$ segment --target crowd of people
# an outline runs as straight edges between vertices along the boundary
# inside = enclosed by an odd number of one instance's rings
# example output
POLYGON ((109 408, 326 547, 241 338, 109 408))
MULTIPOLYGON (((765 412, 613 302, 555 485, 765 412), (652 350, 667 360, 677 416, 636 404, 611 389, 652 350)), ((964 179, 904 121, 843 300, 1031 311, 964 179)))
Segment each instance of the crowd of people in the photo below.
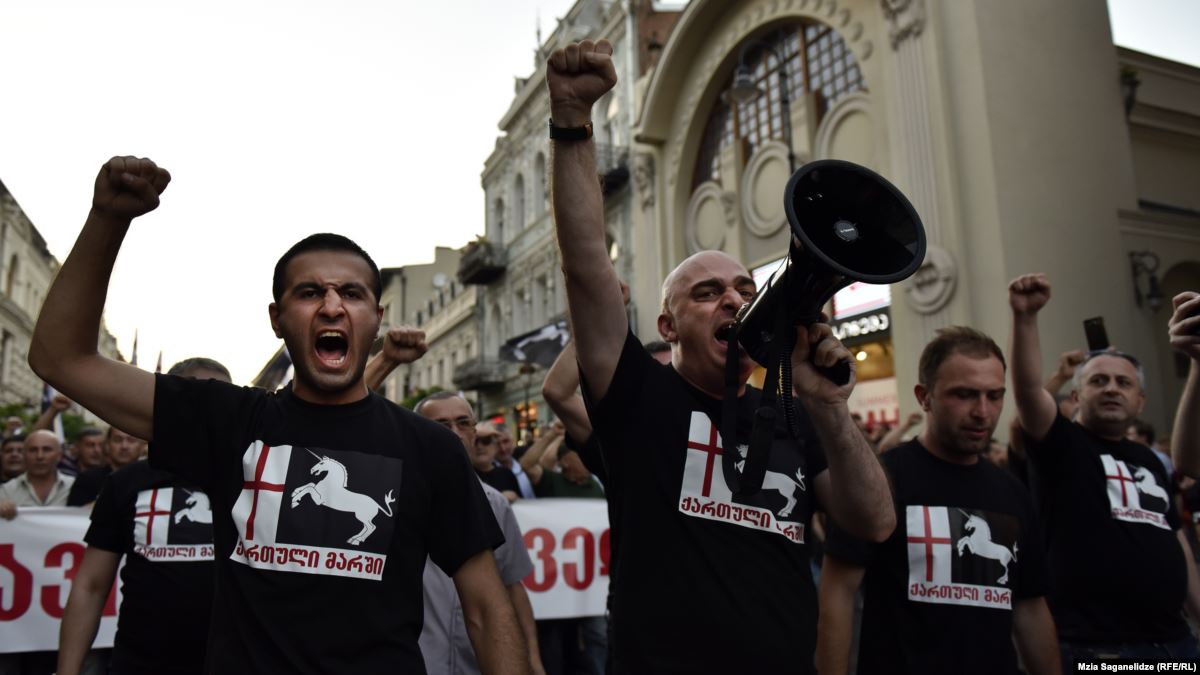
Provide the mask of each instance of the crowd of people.
MULTIPOLYGON (((1008 286, 1012 331, 1007 354, 992 337, 970 327, 948 326, 922 349, 913 396, 922 410, 889 430, 866 429, 848 408, 855 360, 824 323, 796 326, 791 361, 794 410, 747 383, 756 364, 729 339, 739 310, 758 290, 744 264, 712 250, 689 256, 663 280, 658 343, 642 344, 627 320, 628 291, 609 262, 591 131, 592 105, 617 83, 610 43, 582 41, 549 56, 553 206, 574 339, 547 373, 542 394, 559 419, 518 447, 506 426, 480 420, 461 394, 434 393, 408 411, 371 392, 397 366, 420 359, 427 348, 420 330, 393 327, 374 358, 369 357, 382 320, 380 270, 366 251, 342 235, 314 234, 286 251, 274 268, 270 322, 293 358, 295 378, 278 393, 234 386, 220 362, 196 357, 156 375, 98 355, 95 345, 109 274, 133 219, 156 208, 171 176, 149 159, 113 157, 97 176, 91 212, 45 300, 28 357, 35 372, 64 395, 47 412, 49 419, 75 400, 111 425, 108 431, 84 430, 65 454, 43 415, 24 437, 14 428, 1 445, 0 517, 13 519, 31 505, 92 505, 87 547, 63 616, 58 653, 0 660, 11 672, 214 673, 482 672, 489 673, 1060 673, 1085 660, 1200 659, 1192 621, 1200 617, 1200 583, 1171 462, 1139 419, 1145 405, 1145 377, 1135 356, 1120 351, 1068 352, 1050 378, 1043 377, 1038 315, 1051 299, 1051 282, 1042 274, 1022 275, 1008 286), (512 507, 523 500, 605 497, 611 530, 608 616, 536 622, 523 581, 533 567, 512 507), (122 560, 123 602, 112 654, 91 650, 101 611, 122 560), (994 438, 1008 392, 1018 408, 1006 446, 994 438), (852 377, 839 383, 820 373, 844 362, 852 377), (166 527, 152 528, 145 515, 170 514, 166 527)), ((1200 475, 1200 293, 1176 296, 1168 339, 1192 364, 1171 437, 1178 474, 1200 475)))

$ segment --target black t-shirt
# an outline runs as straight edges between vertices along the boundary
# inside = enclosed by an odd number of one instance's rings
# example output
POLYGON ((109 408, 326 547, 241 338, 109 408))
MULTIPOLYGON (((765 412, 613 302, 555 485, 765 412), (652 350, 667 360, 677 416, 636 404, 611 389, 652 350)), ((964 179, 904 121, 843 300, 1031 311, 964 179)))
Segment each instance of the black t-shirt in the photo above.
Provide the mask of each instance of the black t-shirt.
POLYGON ((68 493, 67 506, 84 506, 96 501, 103 485, 113 470, 108 464, 87 470, 78 474, 68 493))
POLYGON ((135 674, 198 674, 202 672, 212 604, 213 578, 213 540, 212 511, 206 494, 175 479, 171 474, 150 468, 145 461, 138 461, 112 473, 104 484, 91 514, 91 524, 84 539, 90 546, 126 556, 121 575, 123 596, 111 664, 113 672, 135 674))
MULTIPOLYGON (((614 673, 740 673, 811 672, 816 623, 816 602, 805 541, 815 502, 813 478, 827 467, 804 410, 797 411, 806 436, 802 445, 777 432, 762 490, 748 499, 734 498, 724 473, 740 471, 741 462, 726 460, 721 453, 719 432, 721 403, 691 386, 672 369, 653 360, 633 335, 628 335, 608 392, 601 402, 589 401, 590 412, 608 470, 607 495, 621 502, 611 531, 621 540, 611 626, 614 673)), ((753 390, 739 400, 739 439, 748 439, 752 408, 758 394, 753 390)))
POLYGON ((939 460, 914 439, 885 453, 881 460, 891 480, 898 521, 896 529, 884 543, 875 545, 853 538, 829 519, 826 555, 866 569, 863 582, 863 609, 858 672, 866 674, 910 673, 924 675, 969 673, 1015 675, 1018 665, 1012 641, 1012 606, 1017 601, 1045 595, 1047 579, 1042 539, 1028 491, 1008 472, 983 459, 968 467, 939 460))
POLYGON ((514 473, 505 467, 501 466, 493 466, 492 470, 485 472, 475 471, 482 482, 501 492, 510 491, 521 494, 519 483, 514 473))
POLYGON ((1172 498, 1173 488, 1160 461, 1148 447, 1127 440, 1107 441, 1059 415, 1042 442, 1026 441, 1036 477, 1035 486, 1047 541, 1051 583, 1050 604, 1061 639, 1082 642, 1163 642, 1187 636, 1188 628, 1181 614, 1186 592, 1187 574, 1184 555, 1175 531, 1180 527, 1172 498))
POLYGON ((156 377, 154 431, 150 462, 202 487, 211 498, 216 549, 216 584, 206 669, 211 673, 425 673, 418 643, 422 620, 422 572, 427 555, 450 577, 472 556, 502 543, 503 537, 456 435, 372 393, 351 405, 321 406, 301 400, 288 388, 278 394, 221 383, 160 375, 156 377))

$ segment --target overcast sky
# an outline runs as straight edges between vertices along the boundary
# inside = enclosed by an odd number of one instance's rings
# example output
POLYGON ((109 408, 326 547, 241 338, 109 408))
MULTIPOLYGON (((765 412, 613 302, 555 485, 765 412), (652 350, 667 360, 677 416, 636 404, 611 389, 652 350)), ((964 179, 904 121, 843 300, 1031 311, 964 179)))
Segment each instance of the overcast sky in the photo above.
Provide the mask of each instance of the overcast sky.
MULTIPOLYGON (((128 358, 135 329, 139 330, 139 364, 151 369, 161 348, 165 365, 196 354, 213 357, 229 366, 237 383, 248 383, 279 345, 267 322, 272 264, 291 243, 315 231, 336 231, 357 239, 385 268, 431 261, 435 245, 461 246, 483 230, 482 165, 497 139, 497 123, 514 97, 513 78, 533 72, 538 13, 545 36, 573 3, 569 0, 474 0, 462 2, 208 0, 201 2, 45 0, 0 0, 0 61, 4 75, 0 107, 0 176, 61 261, 65 258, 87 214, 96 169, 112 154, 146 155, 171 171, 174 179, 157 211, 134 222, 116 266, 106 308, 107 323, 128 358)), ((1200 66, 1200 45, 1193 34, 1200 21, 1197 0, 1109 0, 1116 43, 1200 66)))

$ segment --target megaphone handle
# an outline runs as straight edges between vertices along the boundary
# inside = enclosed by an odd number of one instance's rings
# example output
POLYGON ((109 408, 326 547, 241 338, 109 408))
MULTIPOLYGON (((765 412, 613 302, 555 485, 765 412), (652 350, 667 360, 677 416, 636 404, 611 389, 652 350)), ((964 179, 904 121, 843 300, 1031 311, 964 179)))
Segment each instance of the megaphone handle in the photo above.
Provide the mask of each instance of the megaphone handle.
POLYGON ((840 386, 847 384, 850 380, 851 372, 850 364, 844 361, 840 361, 833 366, 827 368, 825 367, 815 366, 815 368, 820 374, 833 383, 840 386))

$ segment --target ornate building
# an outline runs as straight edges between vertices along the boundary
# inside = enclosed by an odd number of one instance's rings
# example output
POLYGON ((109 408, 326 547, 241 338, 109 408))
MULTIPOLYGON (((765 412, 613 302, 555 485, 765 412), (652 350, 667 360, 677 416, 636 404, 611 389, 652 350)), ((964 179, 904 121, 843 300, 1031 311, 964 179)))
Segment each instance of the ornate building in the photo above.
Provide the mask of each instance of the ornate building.
POLYGON ((899 409, 911 410, 918 354, 937 328, 954 323, 975 325, 1005 343, 1010 323, 1006 287, 1009 280, 1025 272, 1046 271, 1054 285, 1054 300, 1041 319, 1046 372, 1062 351, 1083 346, 1082 318, 1104 315, 1113 343, 1144 358, 1148 379, 1148 418, 1161 427, 1169 423, 1184 375, 1164 338, 1171 292, 1200 288, 1200 101, 1200 70, 1113 46, 1105 4, 1087 0, 994 2, 984 0, 693 0, 682 13, 655 66, 635 86, 640 95, 635 105, 631 241, 636 325, 640 335, 652 335, 661 280, 674 265, 700 248, 724 249, 754 269, 785 256, 789 236, 781 198, 790 165, 825 158, 848 159, 889 177, 909 198, 924 220, 930 249, 923 267, 909 280, 894 287, 888 316, 851 315, 843 331, 867 331, 886 325, 887 335, 864 337, 879 348, 858 357, 886 359, 876 372, 899 409), (742 102, 733 90, 739 68, 759 92, 742 102))
MULTIPOLYGON (((43 396, 43 383, 28 366, 28 352, 34 325, 51 282, 59 268, 59 263, 50 252, 44 239, 6 187, 0 181, 0 405, 20 404, 31 407, 39 406, 43 396)), ((102 326, 98 348, 106 356, 121 359, 114 337, 102 326)))
POLYGON ((655 11, 651 0, 624 2, 578 1, 536 54, 533 74, 516 82, 516 98, 498 125, 502 133, 486 163, 481 179, 485 194, 485 236, 466 250, 458 276, 463 282, 481 287, 475 315, 482 352, 456 370, 455 381, 460 388, 479 391, 484 416, 505 418, 520 429, 527 421, 548 420, 551 412, 540 404, 541 373, 521 373, 516 364, 502 363, 496 355, 504 341, 565 317, 565 298, 549 206, 548 176, 549 144, 547 133, 549 102, 545 80, 545 57, 558 46, 585 38, 609 40, 614 46, 614 59, 622 83, 596 105, 595 136, 599 172, 604 179, 610 254, 622 278, 632 278, 635 258, 628 246, 632 236, 632 198, 628 149, 632 141, 635 88, 644 61, 654 58, 678 13, 655 11), (521 412, 529 402, 528 417, 521 412))

